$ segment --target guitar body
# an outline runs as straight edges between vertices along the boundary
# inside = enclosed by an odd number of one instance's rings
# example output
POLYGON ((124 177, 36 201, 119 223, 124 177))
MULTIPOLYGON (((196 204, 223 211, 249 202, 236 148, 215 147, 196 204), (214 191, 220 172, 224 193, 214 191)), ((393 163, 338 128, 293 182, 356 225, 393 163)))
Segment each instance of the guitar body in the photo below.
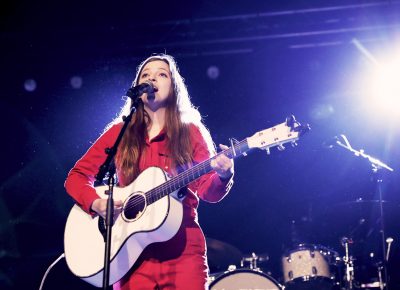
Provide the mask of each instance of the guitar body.
MULTIPOLYGON (((156 167, 151 167, 142 172, 134 182, 123 188, 114 187, 114 200, 122 200, 124 204, 124 211, 115 218, 112 230, 110 265, 110 284, 114 284, 126 274, 136 261, 145 248, 151 243, 167 241, 176 234, 181 224, 183 216, 183 210, 181 201, 177 195, 177 191, 165 196, 150 204, 145 203, 144 193, 164 183, 168 180, 167 174, 161 169, 156 167), (143 200, 143 207, 134 211, 133 216, 126 210, 136 205, 143 200)), ((65 257, 69 268, 75 275, 95 286, 101 287, 103 278, 105 245, 103 236, 99 228, 99 216, 93 217, 82 210, 79 206, 75 205, 72 209, 67 220, 64 237, 65 257)), ((103 186, 95 188, 101 198, 108 198, 104 192, 109 186, 103 186)))

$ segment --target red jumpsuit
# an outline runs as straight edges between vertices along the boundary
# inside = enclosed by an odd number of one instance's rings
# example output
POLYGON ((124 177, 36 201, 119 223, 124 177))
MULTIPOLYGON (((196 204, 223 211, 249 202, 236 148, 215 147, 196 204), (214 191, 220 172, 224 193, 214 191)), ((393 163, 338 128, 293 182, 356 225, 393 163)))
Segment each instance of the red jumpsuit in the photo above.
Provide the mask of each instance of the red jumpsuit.
MULTIPOLYGON (((211 172, 189 184, 186 197, 183 201, 184 214, 182 224, 177 234, 170 241, 150 244, 143 252, 129 273, 114 285, 114 289, 130 290, 145 289, 162 289, 169 290, 176 289, 205 290, 208 270, 206 255, 205 239, 197 220, 197 209, 199 202, 199 197, 203 200, 210 202, 218 202, 228 193, 233 183, 232 178, 228 180, 221 180, 215 172, 211 172)), ((89 213, 92 202, 99 197, 93 187, 94 177, 99 167, 106 160, 105 148, 113 146, 122 125, 118 124, 113 126, 100 137, 70 171, 65 183, 66 190, 83 209, 89 213)), ((170 162, 167 150, 167 137, 163 131, 151 140, 146 140, 145 156, 140 159, 140 172, 151 166, 158 166, 171 174, 169 166, 170 162)), ((190 125, 190 137, 193 150, 194 163, 198 163, 210 157, 206 144, 199 130, 195 125, 190 125)), ((127 186, 123 176, 118 176, 119 186, 127 186)))

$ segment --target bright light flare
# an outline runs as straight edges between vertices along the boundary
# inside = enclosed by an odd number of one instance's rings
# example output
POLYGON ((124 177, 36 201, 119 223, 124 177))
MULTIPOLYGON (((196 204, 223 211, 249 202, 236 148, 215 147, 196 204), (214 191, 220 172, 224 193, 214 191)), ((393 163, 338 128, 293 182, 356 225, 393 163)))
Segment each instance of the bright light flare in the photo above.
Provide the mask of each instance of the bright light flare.
POLYGON ((400 53, 397 54, 386 54, 386 58, 378 57, 379 61, 375 62, 370 61, 368 67, 363 77, 359 81, 359 92, 361 95, 361 104, 375 117, 387 120, 400 120, 400 53), (389 55, 392 57, 389 59, 389 55))
POLYGON ((369 92, 372 108, 375 108, 375 110, 390 114, 391 116, 400 117, 400 60, 390 64, 383 65, 379 65, 376 70, 372 75, 371 81, 369 83, 370 88, 369 92))

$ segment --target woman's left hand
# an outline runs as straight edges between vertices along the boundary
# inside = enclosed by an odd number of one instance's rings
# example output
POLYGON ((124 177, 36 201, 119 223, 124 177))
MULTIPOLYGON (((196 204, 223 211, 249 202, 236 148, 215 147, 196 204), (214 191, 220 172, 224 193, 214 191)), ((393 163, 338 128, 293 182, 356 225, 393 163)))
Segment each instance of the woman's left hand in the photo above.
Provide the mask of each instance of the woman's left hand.
MULTIPOLYGON (((221 179, 227 179, 231 177, 233 175, 234 171, 234 165, 233 160, 229 158, 225 155, 223 154, 219 154, 221 155, 217 155, 214 159, 212 159, 210 164, 213 170, 218 174, 221 179)), ((230 148, 226 146, 221 144, 218 146, 223 150, 230 148)))

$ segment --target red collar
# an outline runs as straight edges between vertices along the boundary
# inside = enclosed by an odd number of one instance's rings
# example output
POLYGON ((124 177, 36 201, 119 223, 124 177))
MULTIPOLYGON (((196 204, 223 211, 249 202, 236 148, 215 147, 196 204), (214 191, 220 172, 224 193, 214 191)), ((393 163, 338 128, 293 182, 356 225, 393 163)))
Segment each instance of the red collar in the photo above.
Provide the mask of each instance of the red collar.
POLYGON ((165 140, 166 135, 166 131, 164 127, 158 134, 159 135, 154 136, 150 141, 148 135, 146 135, 146 144, 149 145, 154 142, 159 142, 165 140))

